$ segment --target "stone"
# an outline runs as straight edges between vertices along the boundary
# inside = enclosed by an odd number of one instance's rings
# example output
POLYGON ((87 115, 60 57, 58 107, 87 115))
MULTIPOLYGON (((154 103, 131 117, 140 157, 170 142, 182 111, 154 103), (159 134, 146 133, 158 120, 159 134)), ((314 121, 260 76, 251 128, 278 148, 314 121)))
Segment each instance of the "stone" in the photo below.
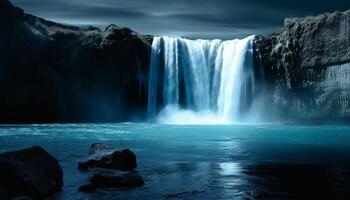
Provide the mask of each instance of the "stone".
POLYGON ((143 179, 138 173, 134 172, 129 172, 127 173, 126 173, 121 176, 120 177, 119 183, 119 187, 124 187, 128 188, 133 187, 140 187, 144 185, 144 181, 143 179))
POLYGON ((122 171, 130 171, 136 168, 137 168, 136 157, 134 153, 131 150, 127 149, 122 150, 118 151, 112 151, 112 148, 106 145, 102 144, 93 144, 90 149, 90 155, 84 160, 79 162, 78 165, 78 169, 82 171, 88 171, 86 170, 97 168, 114 169, 122 171))
POLYGON ((57 160, 42 148, 38 146, 33 146, 33 147, 16 151, 6 152, 0 154, 0 187, 10 194, 11 197, 26 196, 39 199, 48 197, 60 191, 63 185, 63 172, 57 160))
POLYGON ((110 153, 114 150, 113 149, 110 145, 108 145, 101 143, 96 143, 92 144, 89 151, 89 155, 91 155, 101 153, 101 154, 106 153, 110 153))
POLYGON ((86 193, 90 192, 94 192, 96 188, 93 184, 89 183, 84 185, 83 185, 78 188, 78 191, 81 192, 88 192, 86 193))
POLYGON ((124 173, 121 175, 115 175, 101 174, 97 173, 91 176, 88 184, 81 186, 78 190, 82 192, 92 192, 96 189, 101 188, 125 188, 140 187, 144 185, 144 181, 142 177, 136 172, 126 172, 128 173, 124 173))

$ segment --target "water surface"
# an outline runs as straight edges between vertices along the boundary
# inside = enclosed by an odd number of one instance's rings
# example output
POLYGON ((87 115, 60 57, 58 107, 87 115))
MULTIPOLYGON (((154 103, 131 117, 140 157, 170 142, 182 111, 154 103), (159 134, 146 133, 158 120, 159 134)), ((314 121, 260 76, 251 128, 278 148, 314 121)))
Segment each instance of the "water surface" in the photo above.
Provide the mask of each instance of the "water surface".
POLYGON ((63 191, 52 199, 227 199, 280 199, 321 198, 344 199, 350 196, 348 191, 350 187, 350 126, 308 126, 275 124, 263 125, 220 125, 206 126, 184 125, 169 125, 138 123, 126 123, 122 124, 64 124, 0 126, 0 152, 29 147, 33 145, 41 145, 58 159, 64 171, 64 186, 63 191), (138 164, 138 170, 145 180, 145 186, 140 188, 125 190, 113 189, 99 190, 95 193, 87 194, 77 192, 77 188, 86 182, 88 174, 79 172, 77 166, 78 160, 86 156, 90 145, 96 142, 101 142, 109 144, 118 149, 129 148, 136 153, 138 164))

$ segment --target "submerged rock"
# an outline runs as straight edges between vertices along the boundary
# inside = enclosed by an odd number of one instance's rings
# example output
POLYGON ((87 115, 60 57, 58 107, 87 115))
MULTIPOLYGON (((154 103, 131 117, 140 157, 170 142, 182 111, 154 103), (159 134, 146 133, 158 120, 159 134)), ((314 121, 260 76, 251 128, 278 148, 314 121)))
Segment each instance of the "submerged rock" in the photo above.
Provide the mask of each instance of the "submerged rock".
POLYGON ((57 160, 42 148, 38 146, 35 146, 30 148, 17 151, 7 152, 0 154, 0 187, 4 189, 11 197, 26 196, 38 199, 44 198, 54 194, 60 191, 63 185, 63 172, 57 160))
POLYGON ((96 189, 101 188, 125 188, 140 187, 144 185, 144 181, 142 177, 136 172, 128 172, 121 175, 115 175, 99 174, 97 173, 90 177, 89 182, 88 184, 81 186, 78 190, 82 192, 92 192, 96 189))
POLYGON ((114 169, 124 171, 130 171, 136 168, 137 168, 136 157, 134 153, 131 150, 127 149, 122 150, 118 151, 113 151, 111 147, 103 144, 93 144, 90 149, 90 153, 88 157, 84 160, 79 162, 78 165, 79 170, 85 171, 93 168, 97 168, 114 169))

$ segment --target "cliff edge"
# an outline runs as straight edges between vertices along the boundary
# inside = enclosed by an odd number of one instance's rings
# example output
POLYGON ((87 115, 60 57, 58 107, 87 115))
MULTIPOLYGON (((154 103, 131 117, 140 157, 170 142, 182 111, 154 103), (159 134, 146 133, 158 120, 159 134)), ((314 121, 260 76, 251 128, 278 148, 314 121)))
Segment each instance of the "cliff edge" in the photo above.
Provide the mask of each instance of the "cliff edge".
POLYGON ((350 14, 350 10, 347 11, 322 14, 317 16, 311 16, 303 18, 289 18, 285 19, 283 28, 281 32, 273 34, 267 37, 258 37, 256 41, 257 51, 260 57, 261 62, 265 68, 266 79, 270 93, 270 98, 276 106, 274 109, 278 116, 309 118, 341 118, 350 116, 350 14))
POLYGON ((21 9, 13 6, 8 0, 0 0, 0 90, 2 94, 0 101, 0 123, 29 123, 52 122, 81 122, 116 121, 130 117, 132 112, 144 112, 147 98, 147 78, 152 36, 139 34, 127 28, 111 25, 102 31, 97 28, 91 27, 84 29, 77 27, 64 25, 45 20, 26 13, 21 9))

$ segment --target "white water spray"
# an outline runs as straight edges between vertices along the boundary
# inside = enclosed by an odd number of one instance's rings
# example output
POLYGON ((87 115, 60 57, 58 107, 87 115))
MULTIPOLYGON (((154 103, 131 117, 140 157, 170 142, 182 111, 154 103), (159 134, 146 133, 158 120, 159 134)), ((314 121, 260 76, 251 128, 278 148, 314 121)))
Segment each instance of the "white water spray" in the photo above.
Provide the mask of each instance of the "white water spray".
POLYGON ((178 37, 155 37, 153 41, 150 71, 148 105, 148 113, 150 118, 156 117, 160 123, 227 123, 238 122, 241 120, 243 111, 249 109, 249 105, 255 95, 254 80, 253 52, 252 44, 255 36, 251 36, 241 40, 230 40, 226 41, 216 40, 191 40, 178 37), (160 113, 158 117, 155 116, 160 113))

